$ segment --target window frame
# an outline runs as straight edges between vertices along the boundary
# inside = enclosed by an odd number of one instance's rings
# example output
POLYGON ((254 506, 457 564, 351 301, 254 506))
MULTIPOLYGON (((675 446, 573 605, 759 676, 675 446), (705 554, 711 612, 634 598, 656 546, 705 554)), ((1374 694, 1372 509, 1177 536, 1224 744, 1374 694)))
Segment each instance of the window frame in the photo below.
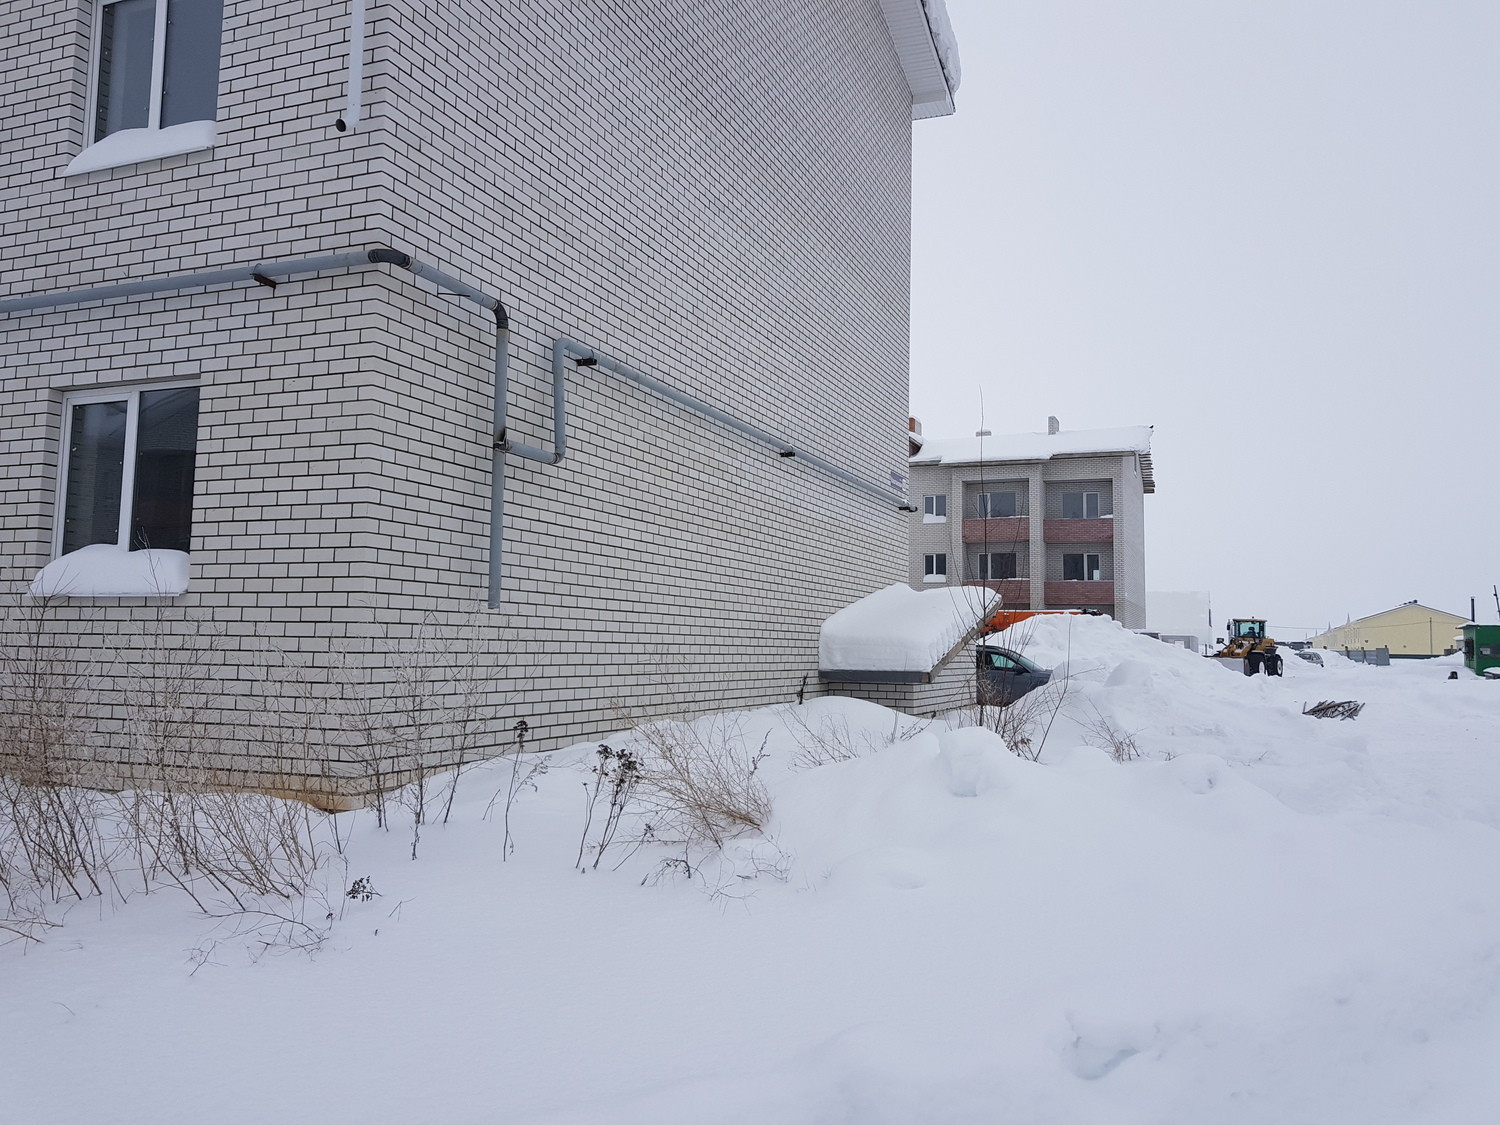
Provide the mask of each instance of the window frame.
POLYGON ((194 379, 179 379, 148 383, 136 383, 112 387, 63 392, 61 403, 62 420, 55 495, 51 559, 61 558, 66 527, 68 475, 70 465, 73 421, 72 406, 122 401, 127 402, 121 482, 120 515, 115 545, 129 551, 134 512, 134 491, 141 394, 188 388, 202 389, 201 381, 194 379))
POLYGON ((946 582, 948 578, 948 569, 947 564, 948 556, 946 552, 924 553, 924 582, 946 582))
POLYGON ((975 493, 975 508, 978 518, 989 519, 1021 518, 1023 514, 1019 491, 1016 489, 981 490, 975 493), (998 515, 993 512, 990 497, 1010 496, 1011 501, 1009 506, 1013 509, 1009 515, 998 515))
POLYGON ((1098 519, 1103 517, 1102 493, 1098 491, 1077 490, 1062 493, 1063 518, 1076 519, 1098 519), (1067 516, 1066 511, 1069 496, 1081 496, 1080 506, 1082 514, 1075 516, 1067 516), (1094 515, 1089 515, 1089 497, 1093 498, 1094 515))
POLYGON ((975 567, 977 581, 1011 581, 1020 579, 1019 554, 1014 551, 980 551, 976 557, 975 567), (1011 574, 998 576, 994 575, 994 561, 998 558, 1009 558, 1010 566, 1000 568, 1012 570, 1011 574))
POLYGON ((947 522, 947 506, 948 494, 924 494, 924 507, 923 514, 924 522, 947 522))
POLYGON ((1102 552, 1064 552, 1062 556, 1063 581, 1105 581, 1102 577, 1102 552), (1082 577, 1075 579, 1067 579, 1068 558, 1081 558, 1082 577), (1095 560, 1092 568, 1088 565, 1091 558, 1095 560))
MULTIPOLYGON (((216 140, 218 101, 216 93, 214 118, 195 120, 162 127, 161 116, 165 85, 167 28, 170 0, 154 0, 154 24, 147 124, 142 127, 118 130, 96 139, 105 11, 123 0, 93 0, 82 151, 63 169, 62 175, 76 175, 210 148, 216 140)), ((222 79, 223 32, 221 23, 219 75, 222 79)))

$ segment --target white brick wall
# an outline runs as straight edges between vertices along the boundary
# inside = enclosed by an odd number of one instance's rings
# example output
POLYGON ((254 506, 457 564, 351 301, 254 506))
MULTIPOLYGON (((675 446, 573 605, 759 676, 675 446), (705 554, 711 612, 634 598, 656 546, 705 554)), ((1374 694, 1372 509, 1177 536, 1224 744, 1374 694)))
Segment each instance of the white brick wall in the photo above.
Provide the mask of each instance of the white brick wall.
MULTIPOLYGON (((0 113, 8 124, 0 187, 11 242, 0 264, 0 297, 388 244, 502 297, 513 317, 512 435, 535 444, 550 436, 549 343, 565 333, 879 483, 905 462, 910 98, 876 0, 738 0, 710 6, 642 0, 492 0, 461 5, 382 0, 370 3, 364 122, 342 134, 347 2, 227 0, 217 142, 211 150, 68 178, 58 175, 81 146, 87 87, 89 4, 0 2, 0 113)), ((124 667, 160 664, 160 635, 198 651, 200 703, 218 724, 213 763, 302 787, 359 792, 368 768, 347 746, 352 680, 399 683, 434 631, 482 661, 482 702, 493 739, 524 717, 537 745, 558 745, 619 726, 616 704, 660 714, 788 700, 815 667, 817 627, 829 612, 901 576, 907 529, 898 512, 595 369, 569 375, 569 457, 559 467, 508 459, 503 611, 465 617, 486 595, 493 320, 476 308, 386 266, 354 273, 5 317, 0 407, 0 581, 16 592, 49 557, 64 390, 188 376, 202 381, 191 590, 163 613, 141 599, 66 599, 52 610, 71 643, 100 656, 96 754, 126 757, 124 667), (317 762, 277 761, 260 725, 291 710, 311 715, 317 762)))

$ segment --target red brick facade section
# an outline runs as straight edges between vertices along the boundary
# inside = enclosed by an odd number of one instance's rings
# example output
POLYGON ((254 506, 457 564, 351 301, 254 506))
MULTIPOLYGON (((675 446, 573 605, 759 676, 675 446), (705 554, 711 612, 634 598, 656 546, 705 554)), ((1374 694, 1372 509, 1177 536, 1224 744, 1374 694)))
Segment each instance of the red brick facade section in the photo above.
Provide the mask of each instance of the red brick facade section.
MULTIPOLYGON (((1044 538, 1047 543, 1084 543, 1089 544, 1113 542, 1113 520, 1108 518, 1092 519, 1058 519, 1044 519, 1044 538)), ((967 521, 964 533, 967 541, 967 521)))
POLYGON ((1030 604, 1030 582, 1026 579, 1013 579, 982 582, 974 581, 964 583, 969 586, 981 586, 1000 595, 1003 609, 1027 609, 1032 608, 1030 604))
POLYGON ((1044 583, 1045 599, 1048 607, 1080 607, 1103 608, 1112 612, 1115 599, 1114 583, 1110 581, 1073 581, 1049 580, 1044 583))
MULTIPOLYGON (((1024 517, 985 519, 973 518, 963 520, 963 540, 966 544, 987 543, 998 546, 1029 541, 1029 518, 1024 517)), ((1093 523, 1107 521, 1087 521, 1093 523)))

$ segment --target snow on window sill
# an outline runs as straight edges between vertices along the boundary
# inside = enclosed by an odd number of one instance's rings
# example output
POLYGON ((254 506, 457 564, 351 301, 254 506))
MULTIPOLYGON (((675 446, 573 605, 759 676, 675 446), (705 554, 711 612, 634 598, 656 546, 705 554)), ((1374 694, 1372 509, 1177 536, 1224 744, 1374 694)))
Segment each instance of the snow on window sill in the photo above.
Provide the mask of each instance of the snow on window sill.
POLYGON ((945 523, 949 519, 945 516, 924 515, 923 520, 924 524, 945 523))
POLYGON ((216 139, 216 121, 197 121, 184 123, 160 129, 139 128, 118 131, 88 146, 62 171, 61 175, 67 176, 127 165, 210 148, 216 139))
POLYGON ((163 597, 180 595, 188 589, 189 557, 185 552, 169 550, 151 550, 128 551, 114 544, 96 544, 81 548, 53 560, 39 572, 31 584, 29 592, 32 597, 64 596, 87 597, 144 596, 163 597))
POLYGON ((947 583, 947 575, 931 574, 933 575, 925 575, 923 579, 924 583, 947 583))

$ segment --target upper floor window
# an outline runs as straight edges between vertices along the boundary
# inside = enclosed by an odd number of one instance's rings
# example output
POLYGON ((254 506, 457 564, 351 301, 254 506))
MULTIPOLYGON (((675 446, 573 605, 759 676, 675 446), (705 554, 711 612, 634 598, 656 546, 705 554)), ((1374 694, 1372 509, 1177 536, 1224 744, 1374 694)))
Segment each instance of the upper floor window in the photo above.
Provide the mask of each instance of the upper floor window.
POLYGON ((1063 492, 1062 499, 1062 514, 1064 518, 1099 518, 1101 514, 1100 492, 1063 492))
POLYGON ((990 491, 977 494, 977 510, 980 518, 1007 518, 1019 515, 1018 495, 1013 491, 990 491))
POLYGON ((87 148, 65 169, 69 175, 206 148, 214 141, 224 0, 99 0, 96 17, 87 148))
POLYGON ((946 494, 924 495, 924 520, 930 520, 934 522, 946 520, 947 516, 947 502, 948 498, 946 494))

